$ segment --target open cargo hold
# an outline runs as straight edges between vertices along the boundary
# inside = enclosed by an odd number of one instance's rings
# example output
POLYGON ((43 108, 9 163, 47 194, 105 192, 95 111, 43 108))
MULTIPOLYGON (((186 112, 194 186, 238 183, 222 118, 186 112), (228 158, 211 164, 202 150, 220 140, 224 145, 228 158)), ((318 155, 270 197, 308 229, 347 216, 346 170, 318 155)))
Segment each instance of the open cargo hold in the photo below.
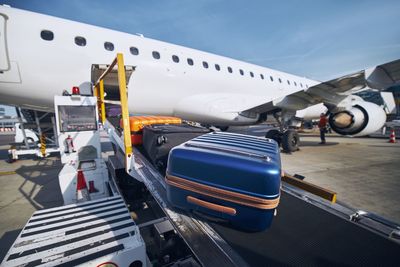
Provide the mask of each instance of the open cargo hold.
POLYGON ((158 124, 156 125, 148 125, 143 128, 143 146, 145 151, 153 165, 157 167, 160 171, 164 173, 167 166, 167 162, 169 153, 172 148, 192 139, 201 135, 206 134, 211 131, 206 128, 198 127, 186 124, 172 125, 158 124))
POLYGON ((273 140, 244 135, 225 133, 210 133, 196 138, 172 149, 169 156, 166 178, 168 199, 173 206, 220 219, 231 224, 235 227, 249 231, 260 231, 269 227, 272 221, 275 209, 279 203, 280 189, 281 163, 278 145, 273 140))
MULTIPOLYGON (((132 116, 129 118, 129 122, 131 133, 131 139, 132 145, 138 145, 142 144, 143 130, 144 126, 148 125, 157 124, 181 124, 182 120, 181 119, 176 117, 160 116, 132 116)), ((120 122, 120 127, 122 127, 122 119, 120 122)))

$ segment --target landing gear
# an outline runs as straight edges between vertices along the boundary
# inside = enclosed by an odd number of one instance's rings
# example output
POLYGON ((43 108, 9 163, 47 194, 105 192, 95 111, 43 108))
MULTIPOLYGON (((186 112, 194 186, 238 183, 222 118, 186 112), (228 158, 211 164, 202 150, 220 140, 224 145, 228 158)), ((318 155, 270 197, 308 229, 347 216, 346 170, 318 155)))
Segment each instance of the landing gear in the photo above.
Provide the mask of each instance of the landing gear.
POLYGON ((295 125, 291 119, 294 114, 287 113, 274 113, 273 115, 279 126, 279 129, 272 129, 267 132, 265 137, 275 140, 282 148, 284 152, 289 153, 294 152, 299 150, 299 146, 300 140, 298 132, 294 129, 295 125))
POLYGON ((282 142, 282 147, 284 151, 285 152, 289 153, 300 150, 299 149, 299 142, 300 140, 299 135, 297 131, 293 129, 289 129, 283 133, 282 142))
POLYGON ((300 140, 299 135, 297 131, 293 129, 288 129, 282 133, 282 132, 276 129, 272 129, 267 132, 265 137, 271 139, 275 140, 278 144, 280 146, 281 146, 284 152, 289 153, 294 152, 299 150, 299 146, 300 140))
POLYGON ((275 140, 278 144, 280 146, 282 142, 282 134, 279 130, 275 129, 272 129, 267 132, 265 137, 271 139, 275 140))

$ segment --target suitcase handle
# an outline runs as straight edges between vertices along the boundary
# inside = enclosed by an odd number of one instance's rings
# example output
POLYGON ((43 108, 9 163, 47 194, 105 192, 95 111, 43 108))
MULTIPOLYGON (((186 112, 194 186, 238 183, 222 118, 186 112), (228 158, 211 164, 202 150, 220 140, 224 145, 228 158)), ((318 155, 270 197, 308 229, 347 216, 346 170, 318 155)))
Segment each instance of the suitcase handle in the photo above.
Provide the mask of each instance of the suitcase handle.
POLYGON ((253 153, 249 152, 245 152, 233 149, 224 148, 210 145, 199 144, 191 142, 187 142, 186 144, 185 142, 185 146, 191 147, 200 148, 212 149, 218 151, 232 153, 245 156, 259 158, 268 162, 272 161, 270 157, 266 155, 253 153))
POLYGON ((219 212, 221 212, 232 216, 236 215, 236 209, 229 207, 224 206, 212 203, 202 200, 196 198, 191 196, 187 196, 187 202, 209 209, 219 212))

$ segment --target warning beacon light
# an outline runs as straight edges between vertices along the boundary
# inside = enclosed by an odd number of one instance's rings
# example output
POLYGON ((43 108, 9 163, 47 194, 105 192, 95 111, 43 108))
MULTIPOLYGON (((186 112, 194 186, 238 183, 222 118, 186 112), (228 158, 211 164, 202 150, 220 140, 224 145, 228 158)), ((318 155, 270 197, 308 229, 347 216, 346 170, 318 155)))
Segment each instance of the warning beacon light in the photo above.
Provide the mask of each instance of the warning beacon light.
POLYGON ((72 95, 80 95, 80 91, 79 87, 75 86, 73 87, 72 88, 72 95))

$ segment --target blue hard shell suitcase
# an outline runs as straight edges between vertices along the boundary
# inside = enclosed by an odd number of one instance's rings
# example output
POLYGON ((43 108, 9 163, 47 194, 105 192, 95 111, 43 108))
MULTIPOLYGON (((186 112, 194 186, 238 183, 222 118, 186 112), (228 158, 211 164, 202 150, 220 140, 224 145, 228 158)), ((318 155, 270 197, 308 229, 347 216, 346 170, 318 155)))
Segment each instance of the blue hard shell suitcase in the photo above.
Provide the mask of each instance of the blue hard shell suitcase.
POLYGON ((172 149, 169 155, 166 177, 167 195, 169 201, 174 207, 202 214, 228 222, 234 227, 248 231, 262 231, 270 226, 274 215, 274 211, 279 202, 281 174, 281 163, 278 145, 274 140, 239 134, 217 132, 200 136, 172 149))

